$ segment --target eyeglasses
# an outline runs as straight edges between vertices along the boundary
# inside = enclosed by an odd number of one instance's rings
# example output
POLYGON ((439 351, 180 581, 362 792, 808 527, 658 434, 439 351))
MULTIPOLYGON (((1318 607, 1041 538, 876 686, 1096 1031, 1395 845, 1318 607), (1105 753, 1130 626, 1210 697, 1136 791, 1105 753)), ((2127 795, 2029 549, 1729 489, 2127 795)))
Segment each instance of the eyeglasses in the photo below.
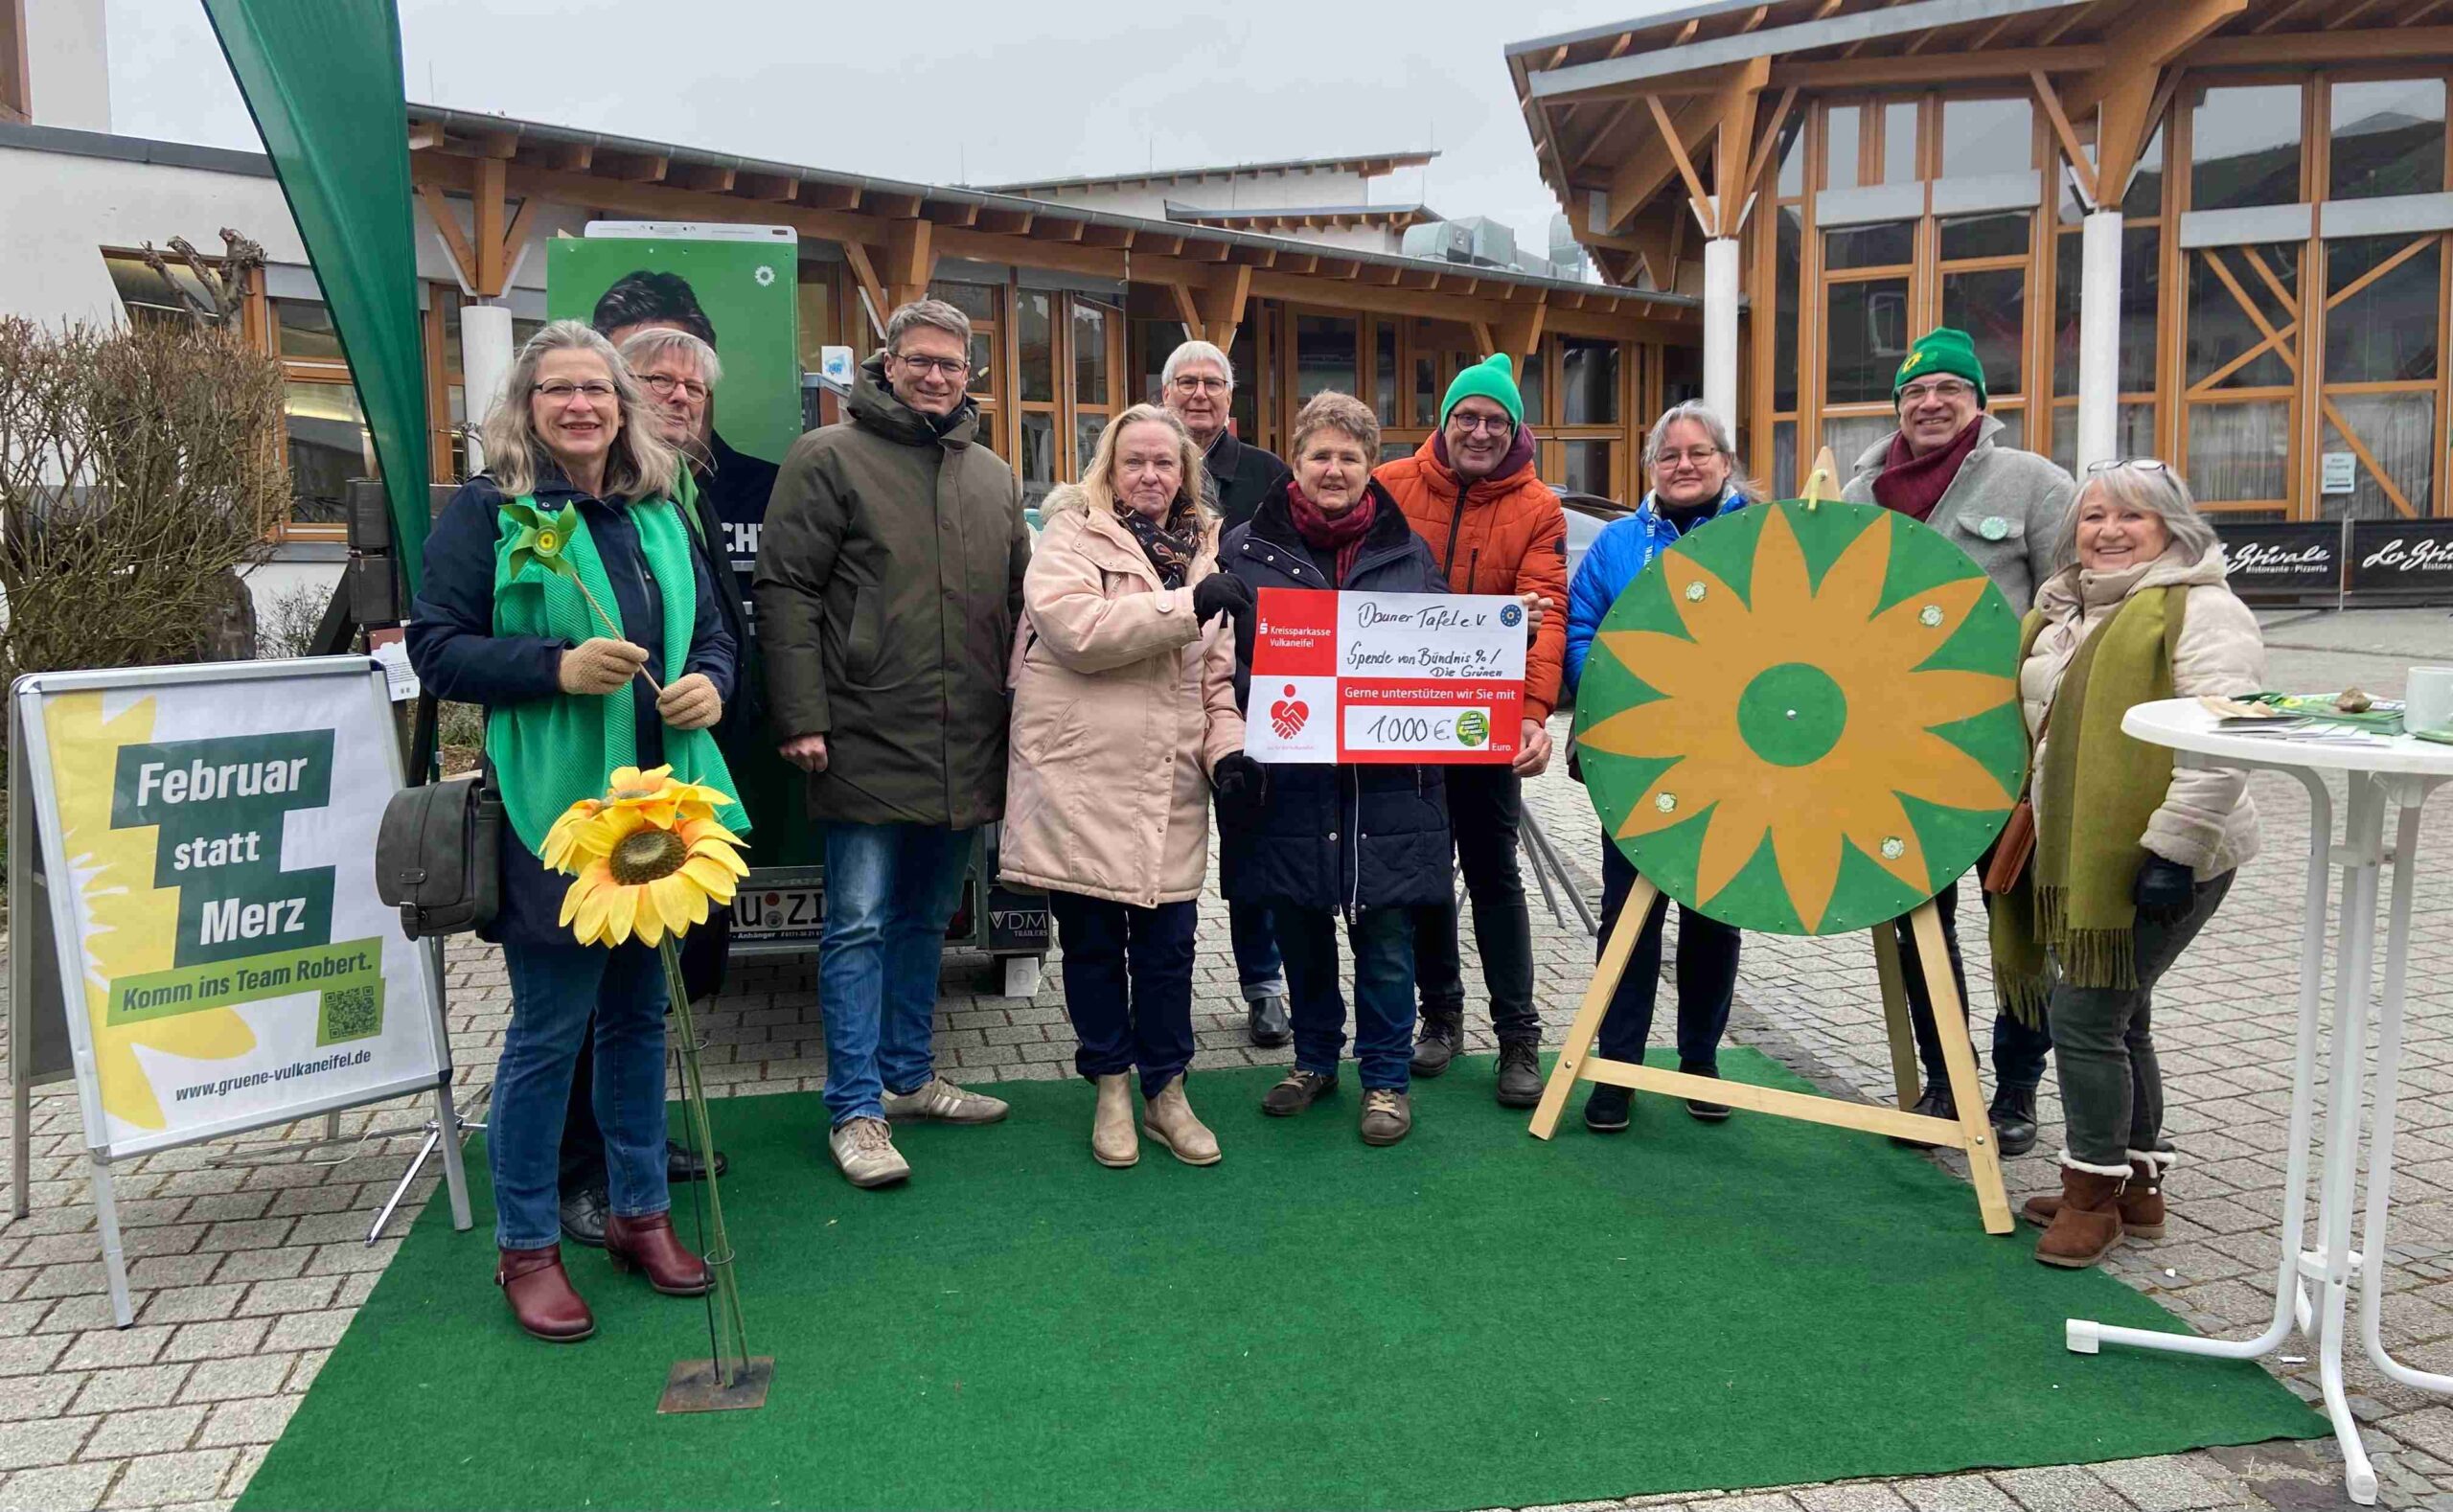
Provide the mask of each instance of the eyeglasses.
POLYGON ((1896 399, 1900 404, 1917 403, 1935 398, 1955 401, 1971 396, 1976 392, 1973 386, 1958 378, 1946 378, 1927 383, 1908 386, 1899 391, 1896 399))
POLYGON ((918 369, 924 377, 931 372, 951 378, 960 378, 971 369, 967 357, 936 357, 895 353, 890 355, 897 360, 911 368, 918 369))
POLYGON ((1682 461, 1699 469, 1723 454, 1720 448, 1712 447, 1699 447, 1679 450, 1663 450, 1657 459, 1656 465, 1663 467, 1672 466, 1682 461))
POLYGON ((1231 383, 1223 378, 1206 377, 1180 376, 1171 380, 1171 384, 1177 391, 1187 394, 1206 392, 1224 393, 1231 389, 1231 383))
POLYGON ((669 397, 677 391, 692 400, 704 400, 711 391, 703 381, 662 374, 652 374, 643 378, 644 384, 660 397, 669 397))
POLYGON ((2169 465, 2162 460, 2150 458, 2111 458, 2090 463, 2084 470, 2089 476, 2121 469, 2128 469, 2143 472, 2169 472, 2169 465))
POLYGON ((1502 436, 1512 430, 1514 423, 1504 416, 1491 417, 1453 414, 1447 423, 1448 427, 1469 436, 1486 431, 1502 436))
POLYGON ((613 399, 618 391, 612 383, 601 380, 587 380, 575 383, 567 380, 551 380, 532 384, 532 393, 542 396, 555 402, 565 402, 575 394, 584 396, 592 402, 613 399))

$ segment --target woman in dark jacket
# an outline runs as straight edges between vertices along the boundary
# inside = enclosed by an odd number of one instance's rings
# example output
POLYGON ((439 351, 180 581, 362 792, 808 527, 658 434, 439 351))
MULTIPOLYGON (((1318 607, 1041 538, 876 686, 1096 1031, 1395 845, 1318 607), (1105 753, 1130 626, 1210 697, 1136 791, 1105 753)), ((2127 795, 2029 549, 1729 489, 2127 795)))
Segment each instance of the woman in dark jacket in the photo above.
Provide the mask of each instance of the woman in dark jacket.
MULTIPOLYGON (((497 1065, 488 1131, 500 1259, 496 1277, 521 1328, 551 1342, 587 1338, 594 1318, 564 1274, 559 1253, 558 1154, 574 1059, 593 1021, 596 1113, 606 1140, 611 1210, 604 1244, 618 1268, 643 1271, 659 1293, 695 1296, 708 1290, 708 1270, 672 1232, 666 1181, 663 975, 653 951, 634 940, 615 950, 579 946, 558 921, 568 880, 548 874, 539 859, 547 827, 575 800, 602 797, 614 769, 672 765, 677 777, 733 790, 710 734, 734 681, 734 645, 721 619, 717 591, 670 496, 677 458, 648 421, 638 387, 609 344, 581 322, 548 325, 522 346, 482 437, 490 468, 455 493, 426 542, 424 578, 406 635, 412 663, 436 697, 487 707, 487 769, 505 798, 501 911, 486 935, 504 946, 514 1013, 497 1065), (562 550, 620 630, 605 625, 581 593, 539 564, 509 569, 518 501, 548 514, 576 505, 582 527, 562 550)), ((738 832, 745 822, 735 808, 720 815, 738 832)))
MULTIPOLYGON (((1342 913, 1355 957, 1356 1056, 1364 1091, 1359 1129, 1366 1144, 1394 1144, 1411 1129, 1409 1063, 1415 1014, 1411 908, 1451 895, 1450 836, 1441 774, 1435 766, 1279 764, 1264 767, 1239 752, 1216 764, 1222 801, 1222 880, 1230 902, 1267 905, 1273 914, 1288 978, 1295 1052, 1295 1068, 1264 1097, 1265 1113, 1294 1116, 1335 1089, 1347 1013, 1339 979, 1336 928, 1342 913)), ((1380 438, 1372 410, 1349 395, 1318 394, 1301 411, 1294 430, 1294 474, 1272 486, 1249 522, 1228 533, 1221 548, 1222 565, 1252 588, 1447 592, 1431 554, 1387 493, 1368 479, 1380 438)), ((1249 645, 1239 656, 1238 682, 1249 708, 1249 645)))

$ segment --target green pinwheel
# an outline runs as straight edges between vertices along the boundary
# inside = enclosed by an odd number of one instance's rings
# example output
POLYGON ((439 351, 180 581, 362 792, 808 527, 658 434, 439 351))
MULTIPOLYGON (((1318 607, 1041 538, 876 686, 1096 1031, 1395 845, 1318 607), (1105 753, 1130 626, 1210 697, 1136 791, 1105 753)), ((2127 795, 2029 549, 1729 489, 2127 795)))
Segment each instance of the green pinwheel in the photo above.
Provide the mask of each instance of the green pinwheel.
MULTIPOLYGON (((512 500, 501 505, 502 513, 518 527, 508 560, 508 568, 515 581, 533 565, 562 578, 579 591, 608 633, 615 639, 625 639, 621 628, 587 586, 566 550, 583 526, 576 505, 567 504, 555 514, 526 500, 512 500)), ((658 683, 642 669, 638 675, 655 694, 662 693, 658 683)))
POLYGON ((511 501, 502 505, 503 513, 520 528, 512 545, 508 567, 515 579, 534 564, 579 584, 578 569, 565 554, 565 548, 582 527, 577 506, 565 504, 559 513, 549 514, 542 508, 527 501, 511 501))

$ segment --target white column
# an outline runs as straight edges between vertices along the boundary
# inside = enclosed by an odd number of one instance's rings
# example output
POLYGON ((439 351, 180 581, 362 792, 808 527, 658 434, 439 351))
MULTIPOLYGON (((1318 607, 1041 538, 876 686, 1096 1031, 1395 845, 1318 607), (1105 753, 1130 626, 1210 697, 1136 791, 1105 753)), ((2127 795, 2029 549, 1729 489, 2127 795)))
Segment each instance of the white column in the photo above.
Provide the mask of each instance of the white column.
POLYGON ((2076 462, 2081 474, 2090 464, 2115 458, 2119 454, 2120 332, 2122 214, 2115 209, 2095 211, 2084 217, 2083 231, 2076 448, 2076 462))
POLYGON ((470 431, 468 451, 471 472, 484 466, 477 431, 499 399, 514 358, 512 317, 506 306, 469 304, 461 309, 465 406, 470 431))
POLYGON ((1710 239, 1705 247, 1704 338, 1704 396, 1706 401, 1732 428, 1738 424, 1738 373, 1739 241, 1731 236, 1710 239))

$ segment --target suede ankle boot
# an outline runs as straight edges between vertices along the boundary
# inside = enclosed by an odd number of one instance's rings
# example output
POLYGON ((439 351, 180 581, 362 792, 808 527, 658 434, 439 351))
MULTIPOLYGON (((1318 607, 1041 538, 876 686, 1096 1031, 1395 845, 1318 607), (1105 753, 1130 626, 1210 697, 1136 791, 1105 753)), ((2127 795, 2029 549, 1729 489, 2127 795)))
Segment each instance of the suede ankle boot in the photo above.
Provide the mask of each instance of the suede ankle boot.
POLYGON ((570 1284, 561 1260, 559 1244, 534 1249, 500 1249, 496 1283, 502 1290, 519 1326, 533 1337, 551 1342, 572 1342, 590 1337, 594 1328, 593 1315, 570 1284))
MULTIPOLYGON (((2166 1211, 2163 1190, 2164 1177, 2176 1157, 2171 1150, 2147 1153, 2130 1151, 2130 1174, 2117 1202, 2124 1239, 2162 1240, 2166 1234, 2166 1211)), ((2040 1226, 2050 1226, 2063 1202, 2059 1194, 2046 1194, 2028 1199, 2020 1213, 2025 1220, 2040 1226)))
POLYGON ((1095 1076, 1097 1097, 1091 1142, 1093 1157, 1100 1164, 1112 1168, 1127 1168, 1138 1163, 1138 1140, 1134 1124, 1130 1072, 1095 1076))
POLYGON ((1214 1134, 1197 1117, 1188 1101, 1184 1077, 1180 1075, 1145 1101, 1143 1132, 1184 1163, 1200 1166, 1215 1165, 1223 1157, 1214 1134))
POLYGON ((2118 1200, 2130 1173, 2125 1168, 2117 1173, 2073 1165, 2065 1153, 2060 1203, 2035 1251, 2035 1259, 2044 1264, 2072 1270, 2095 1266, 2119 1243, 2123 1233, 2118 1200))

